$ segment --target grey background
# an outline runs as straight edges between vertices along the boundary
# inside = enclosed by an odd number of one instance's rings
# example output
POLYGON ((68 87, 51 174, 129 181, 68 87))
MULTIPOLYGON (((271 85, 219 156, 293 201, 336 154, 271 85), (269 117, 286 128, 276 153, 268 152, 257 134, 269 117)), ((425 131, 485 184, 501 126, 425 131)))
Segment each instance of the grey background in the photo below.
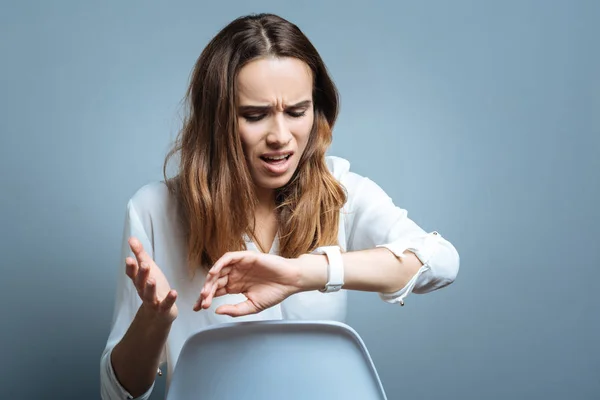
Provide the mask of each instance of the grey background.
MULTIPOLYGON (((123 267, 118 257, 126 200, 143 184, 161 178, 162 160, 179 126, 179 107, 193 63, 210 38, 231 19, 250 12, 271 11, 297 22, 321 52, 342 94, 342 110, 331 153, 350 159, 354 170, 375 180, 426 230, 438 230, 455 244, 462 257, 458 280, 448 288, 426 296, 411 296, 403 309, 385 304, 373 294, 352 292, 349 322, 364 338, 391 399, 530 399, 591 399, 600 397, 600 315, 597 304, 600 261, 597 239, 600 156, 599 1, 459 1, 342 2, 204 2, 198 1, 154 2, 2 1, 0 8, 0 248, 1 260, 0 399, 98 398, 99 357, 108 334, 117 270, 123 267)), ((162 378, 153 398, 162 398, 162 378)))

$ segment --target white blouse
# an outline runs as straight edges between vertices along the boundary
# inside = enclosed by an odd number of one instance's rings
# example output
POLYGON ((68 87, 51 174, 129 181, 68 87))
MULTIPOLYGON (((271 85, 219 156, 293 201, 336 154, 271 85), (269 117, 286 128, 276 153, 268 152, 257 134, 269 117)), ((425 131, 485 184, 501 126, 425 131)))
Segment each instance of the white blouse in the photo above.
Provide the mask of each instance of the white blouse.
MULTIPOLYGON (((177 205, 163 181, 141 187, 128 202, 122 245, 123 268, 119 270, 115 306, 110 334, 101 357, 101 395, 103 399, 133 399, 116 378, 110 361, 111 351, 124 335, 142 303, 131 281, 125 274, 124 259, 133 255, 127 243, 129 237, 136 236, 163 272, 173 289, 177 290, 178 317, 173 323, 160 362, 167 362, 167 390, 182 347, 186 339, 196 332, 211 325, 236 321, 244 321, 292 319, 345 321, 348 294, 343 290, 334 293, 304 292, 291 296, 278 305, 256 314, 237 318, 215 314, 214 309, 223 304, 234 304, 245 300, 244 295, 227 295, 214 299, 209 309, 195 312, 191 309, 199 296, 205 277, 200 273, 190 280, 186 263, 186 247, 182 227, 177 224, 177 205)), ((339 244, 346 252, 385 246, 400 258, 407 249, 415 253, 424 264, 404 288, 394 294, 379 294, 384 301, 403 305, 405 297, 412 292, 424 293, 439 289, 453 282, 459 270, 459 256, 453 245, 436 232, 427 233, 407 217, 407 211, 394 205, 390 197, 374 182, 351 171, 349 162, 343 158, 329 156, 326 160, 331 173, 347 190, 347 202, 340 212, 339 244)), ((278 254, 278 242, 276 237, 269 253, 278 254)), ((259 251, 254 243, 247 238, 247 249, 259 251)), ((137 399, 148 399, 154 386, 137 399)))

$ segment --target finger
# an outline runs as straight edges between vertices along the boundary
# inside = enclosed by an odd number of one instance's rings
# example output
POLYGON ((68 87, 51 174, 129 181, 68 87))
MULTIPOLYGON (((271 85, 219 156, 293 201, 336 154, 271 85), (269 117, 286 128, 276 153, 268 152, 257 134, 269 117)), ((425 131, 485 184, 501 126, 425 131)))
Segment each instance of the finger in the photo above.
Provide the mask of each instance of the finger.
POLYGON ((238 263, 243 260, 251 258, 256 256, 255 252, 247 251, 240 251, 236 252, 229 252, 224 254, 211 268, 208 273, 209 279, 214 276, 218 276, 221 270, 229 264, 238 263))
POLYGON ((128 241, 129 245, 135 256, 137 260, 138 264, 146 263, 150 266, 153 261, 149 254, 145 250, 141 242, 135 237, 131 237, 128 241))
POLYGON ((215 286, 217 285, 219 280, 229 275, 234 266, 235 265, 228 265, 220 270, 219 274, 217 275, 210 276, 205 283, 201 292, 201 295, 204 295, 205 298, 211 293, 215 290, 215 286))
POLYGON ((135 279, 135 285, 138 290, 139 291, 143 291, 146 281, 149 277, 150 269, 148 265, 144 263, 143 262, 140 266, 138 273, 135 279))
POLYGON ((212 297, 214 296, 214 292, 222 287, 227 285, 229 279, 228 275, 232 268, 230 267, 226 267, 221 270, 221 277, 216 276, 210 281, 205 284, 195 305, 193 309, 197 311, 203 308, 208 308, 212 302, 212 297), (207 299, 211 300, 207 303, 207 299))
POLYGON ((205 291, 205 297, 210 296, 214 296, 214 293, 219 289, 226 286, 229 282, 229 273, 231 270, 231 268, 221 270, 223 275, 216 280, 210 287, 209 290, 205 291))
POLYGON ((173 306, 174 305, 177 298, 177 293, 175 290, 171 290, 159 305, 159 311, 165 313, 163 312, 168 312, 173 306))
POLYGON ((227 286, 229 278, 227 274, 217 280, 217 282, 212 286, 210 291, 202 301, 202 308, 209 308, 212 303, 212 300, 214 296, 216 291, 227 286))
POLYGON ((137 262, 131 257, 127 257, 125 260, 126 267, 125 271, 127 276, 133 281, 135 281, 135 276, 136 278, 139 269, 138 266, 137 262))
POLYGON ((228 283, 229 277, 230 276, 226 275, 217 280, 217 282, 212 286, 212 290, 209 294, 209 299, 211 300, 215 293, 218 289, 226 287, 228 283))
POLYGON ((259 311, 254 304, 249 300, 245 301, 234 305, 223 305, 219 307, 215 310, 215 313, 224 315, 228 315, 233 317, 237 317, 256 313, 259 311))
POLYGON ((231 271, 232 267, 226 267, 221 269, 219 275, 215 275, 207 276, 204 284, 200 293, 200 298, 197 300, 200 300, 207 297, 207 296, 213 289, 213 287, 220 278, 226 275, 231 271))
POLYGON ((156 293, 156 284, 154 280, 155 279, 149 278, 145 283, 145 285, 143 291, 143 298, 144 302, 145 302, 154 306, 155 306, 157 302, 156 293))
MULTIPOLYGON (((212 297, 214 296, 214 292, 222 287, 227 285, 228 280, 228 276, 226 275, 216 280, 215 284, 205 284, 201 292, 199 297, 193 307, 193 310, 196 311, 209 308, 212 302, 212 297)), ((222 273, 229 273, 230 268, 226 269, 222 269, 222 273)))
POLYGON ((214 298, 222 296, 228 294, 227 288, 219 288, 215 293, 214 298))

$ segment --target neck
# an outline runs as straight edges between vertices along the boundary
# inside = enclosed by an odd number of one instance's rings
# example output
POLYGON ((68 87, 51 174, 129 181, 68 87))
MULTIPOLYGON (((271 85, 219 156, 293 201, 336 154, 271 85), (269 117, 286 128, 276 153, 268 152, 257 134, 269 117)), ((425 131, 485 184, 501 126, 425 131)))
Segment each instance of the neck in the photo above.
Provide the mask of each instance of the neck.
POLYGON ((275 191, 271 189, 258 189, 257 192, 258 205, 257 206, 257 211, 262 212, 272 212, 276 208, 275 197, 275 191))

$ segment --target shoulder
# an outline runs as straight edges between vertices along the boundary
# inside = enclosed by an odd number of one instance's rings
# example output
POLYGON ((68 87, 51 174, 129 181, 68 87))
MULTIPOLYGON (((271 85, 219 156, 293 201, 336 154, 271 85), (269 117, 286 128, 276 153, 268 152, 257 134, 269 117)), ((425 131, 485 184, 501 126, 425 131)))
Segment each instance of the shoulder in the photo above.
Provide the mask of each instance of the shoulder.
POLYGON ((327 165, 331 173, 337 180, 341 180, 350 170, 350 162, 343 158, 335 156, 326 156, 325 159, 327 165))
POLYGON ((164 237, 174 238, 179 236, 180 225, 181 221, 178 210, 178 203, 175 196, 169 189, 164 181, 156 181, 144 185, 138 188, 130 198, 127 204, 127 222, 132 229, 139 235, 147 237, 148 241, 145 246, 150 246, 154 249, 157 239, 161 244, 164 237))
POLYGON ((326 156, 325 159, 330 172, 336 180, 342 184, 348 190, 352 188, 362 177, 351 171, 351 165, 349 161, 341 157, 335 156, 326 156))
POLYGON ((144 185, 137 189, 128 201, 128 211, 130 216, 139 218, 145 225, 152 221, 170 215, 175 209, 177 203, 173 194, 169 189, 164 181, 156 181, 144 185))
POLYGON ((156 181, 144 185, 137 189, 131 197, 129 203, 134 206, 137 210, 148 209, 162 208, 172 200, 172 195, 164 181, 156 181))
POLYGON ((389 202, 390 198, 386 192, 374 181, 367 177, 352 171, 350 162, 343 158, 335 156, 326 156, 326 162, 330 171, 334 177, 346 190, 348 197, 346 206, 349 210, 358 207, 369 207, 378 204, 389 202))
POLYGON ((344 186, 350 196, 354 195, 354 192, 363 184, 370 181, 365 177, 351 170, 351 165, 348 160, 337 156, 326 156, 326 163, 333 177, 344 186))

